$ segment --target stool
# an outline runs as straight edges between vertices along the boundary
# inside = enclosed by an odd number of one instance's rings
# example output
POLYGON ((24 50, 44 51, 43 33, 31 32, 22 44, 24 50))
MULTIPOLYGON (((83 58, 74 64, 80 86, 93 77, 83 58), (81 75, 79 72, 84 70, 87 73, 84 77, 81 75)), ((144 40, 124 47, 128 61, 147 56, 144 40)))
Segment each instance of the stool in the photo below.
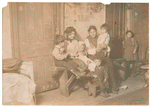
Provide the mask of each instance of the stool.
POLYGON ((97 89, 99 86, 100 85, 95 84, 91 84, 89 87, 88 95, 91 96, 91 95, 95 98, 96 97, 97 89))

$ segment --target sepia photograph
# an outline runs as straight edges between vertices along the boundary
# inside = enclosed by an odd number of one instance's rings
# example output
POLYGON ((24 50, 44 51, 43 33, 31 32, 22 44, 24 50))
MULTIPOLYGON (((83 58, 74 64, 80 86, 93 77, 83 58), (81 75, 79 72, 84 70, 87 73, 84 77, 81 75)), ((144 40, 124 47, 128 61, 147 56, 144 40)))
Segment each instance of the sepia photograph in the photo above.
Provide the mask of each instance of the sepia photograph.
POLYGON ((68 106, 96 106, 121 105, 126 106, 149 105, 149 3, 116 3, 104 4, 100 2, 40 2, 8 2, 6 6, 2 8, 2 105, 25 105, 68 106))

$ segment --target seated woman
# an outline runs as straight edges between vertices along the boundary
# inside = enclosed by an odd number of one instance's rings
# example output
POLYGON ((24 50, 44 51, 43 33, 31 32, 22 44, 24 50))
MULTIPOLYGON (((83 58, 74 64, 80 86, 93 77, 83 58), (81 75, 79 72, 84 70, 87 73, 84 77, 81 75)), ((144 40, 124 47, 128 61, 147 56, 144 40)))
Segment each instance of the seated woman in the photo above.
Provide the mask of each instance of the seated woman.
POLYGON ((86 46, 88 50, 87 53, 88 53, 88 57, 91 58, 95 55, 97 46, 97 41, 98 37, 97 34, 97 30, 95 26, 90 26, 88 30, 89 36, 84 40, 86 41, 84 41, 86 46))
POLYGON ((73 38, 76 36, 76 29, 73 27, 67 27, 64 33, 65 33, 66 40, 65 41, 65 47, 67 51, 70 56, 71 59, 73 59, 73 62, 77 64, 79 67, 78 68, 80 72, 85 72, 87 68, 87 66, 82 60, 78 59, 77 58, 77 54, 78 46, 79 42, 73 38))

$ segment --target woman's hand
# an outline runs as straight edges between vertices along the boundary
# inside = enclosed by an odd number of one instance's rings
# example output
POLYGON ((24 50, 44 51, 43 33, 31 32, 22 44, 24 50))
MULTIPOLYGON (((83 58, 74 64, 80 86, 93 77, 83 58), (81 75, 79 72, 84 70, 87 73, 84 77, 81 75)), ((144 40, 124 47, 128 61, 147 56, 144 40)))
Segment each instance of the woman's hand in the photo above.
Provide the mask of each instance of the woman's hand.
POLYGON ((99 77, 97 75, 93 75, 94 79, 95 78, 99 77))

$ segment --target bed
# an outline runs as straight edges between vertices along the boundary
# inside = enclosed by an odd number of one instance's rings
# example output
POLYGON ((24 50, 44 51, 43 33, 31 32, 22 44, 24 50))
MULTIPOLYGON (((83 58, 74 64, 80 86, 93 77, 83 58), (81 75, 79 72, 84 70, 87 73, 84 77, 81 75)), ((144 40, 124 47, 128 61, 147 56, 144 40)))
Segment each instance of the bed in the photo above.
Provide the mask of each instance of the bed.
POLYGON ((20 72, 18 73, 3 73, 2 76, 2 101, 3 105, 35 105, 36 101, 35 94, 35 90, 36 86, 34 82, 33 73, 33 66, 32 62, 22 62, 22 64, 20 68, 20 72))

